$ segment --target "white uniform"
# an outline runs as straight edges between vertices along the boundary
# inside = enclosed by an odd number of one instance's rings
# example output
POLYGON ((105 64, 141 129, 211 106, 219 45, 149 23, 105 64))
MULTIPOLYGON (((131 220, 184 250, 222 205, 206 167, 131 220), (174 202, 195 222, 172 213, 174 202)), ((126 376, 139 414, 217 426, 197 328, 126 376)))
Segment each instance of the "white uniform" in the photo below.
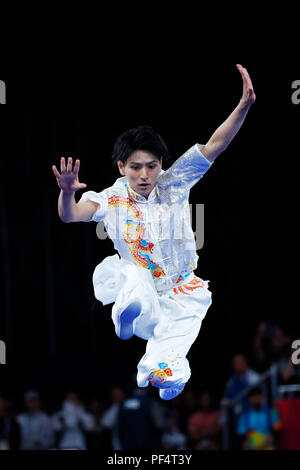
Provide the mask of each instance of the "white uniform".
POLYGON ((186 152, 166 171, 161 170, 154 188, 147 199, 134 191, 129 185, 126 177, 118 178, 114 185, 100 192, 86 191, 78 202, 89 200, 100 203, 100 207, 89 221, 102 221, 119 254, 107 257, 94 269, 93 280, 95 297, 104 304, 114 303, 112 310, 112 319, 116 327, 118 318, 125 306, 132 299, 139 299, 142 304, 142 312, 135 321, 135 335, 147 341, 146 352, 138 364, 137 382, 139 387, 145 387, 150 382, 157 387, 162 388, 186 383, 190 377, 190 368, 186 355, 198 335, 202 322, 211 303, 211 293, 208 288, 208 281, 204 281, 192 273, 197 266, 198 258, 194 236, 191 226, 188 198, 190 189, 212 165, 201 153, 201 145, 196 144, 186 152))

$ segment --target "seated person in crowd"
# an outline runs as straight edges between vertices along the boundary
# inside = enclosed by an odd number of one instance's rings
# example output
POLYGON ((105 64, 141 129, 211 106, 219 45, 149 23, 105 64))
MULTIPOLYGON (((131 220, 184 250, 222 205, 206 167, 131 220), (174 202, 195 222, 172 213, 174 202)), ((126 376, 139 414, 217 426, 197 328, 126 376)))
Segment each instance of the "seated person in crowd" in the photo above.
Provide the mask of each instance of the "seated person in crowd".
POLYGON ((241 414, 238 420, 237 429, 237 433, 240 439, 240 446, 242 449, 253 450, 271 450, 276 449, 276 443, 282 426, 279 414, 275 407, 270 407, 265 401, 263 393, 259 386, 252 389, 249 395, 249 408, 241 414))

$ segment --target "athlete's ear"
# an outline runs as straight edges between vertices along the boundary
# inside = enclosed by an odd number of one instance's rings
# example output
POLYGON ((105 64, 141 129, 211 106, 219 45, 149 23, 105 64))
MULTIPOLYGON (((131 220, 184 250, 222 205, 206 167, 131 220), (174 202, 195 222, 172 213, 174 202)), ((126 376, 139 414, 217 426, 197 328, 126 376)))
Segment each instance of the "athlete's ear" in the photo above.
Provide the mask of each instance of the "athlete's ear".
POLYGON ((117 160, 117 164, 121 175, 124 176, 125 176, 124 166, 123 162, 119 160, 118 162, 117 160))

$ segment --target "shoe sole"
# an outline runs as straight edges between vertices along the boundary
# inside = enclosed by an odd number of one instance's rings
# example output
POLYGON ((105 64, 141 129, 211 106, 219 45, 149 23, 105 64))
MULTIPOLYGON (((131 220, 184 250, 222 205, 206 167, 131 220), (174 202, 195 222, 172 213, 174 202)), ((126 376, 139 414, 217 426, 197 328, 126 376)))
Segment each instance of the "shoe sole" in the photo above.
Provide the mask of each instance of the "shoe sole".
POLYGON ((138 301, 134 301, 128 305, 121 314, 119 320, 119 335, 120 339, 125 340, 129 339, 133 336, 134 332, 134 326, 133 324, 135 319, 140 315, 142 307, 141 303, 138 301))
POLYGON ((183 390, 185 386, 185 384, 182 384, 182 385, 172 388, 167 388, 163 389, 163 388, 159 390, 159 394, 161 399, 166 400, 170 400, 178 396, 183 390))

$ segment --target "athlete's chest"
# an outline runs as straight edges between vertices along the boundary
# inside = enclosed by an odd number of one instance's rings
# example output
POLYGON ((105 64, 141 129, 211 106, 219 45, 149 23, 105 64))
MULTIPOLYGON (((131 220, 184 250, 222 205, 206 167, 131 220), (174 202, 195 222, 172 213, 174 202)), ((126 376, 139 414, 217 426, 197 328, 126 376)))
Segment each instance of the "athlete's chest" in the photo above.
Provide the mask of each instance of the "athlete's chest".
POLYGON ((174 232, 189 222, 186 216, 188 216, 185 205, 171 205, 167 203, 163 203, 158 200, 147 203, 139 203, 126 196, 118 195, 112 195, 108 200, 108 212, 107 225, 110 230, 116 230, 125 234, 128 240, 135 240, 139 238, 145 238, 158 241, 165 239, 170 239, 174 237, 174 232))

